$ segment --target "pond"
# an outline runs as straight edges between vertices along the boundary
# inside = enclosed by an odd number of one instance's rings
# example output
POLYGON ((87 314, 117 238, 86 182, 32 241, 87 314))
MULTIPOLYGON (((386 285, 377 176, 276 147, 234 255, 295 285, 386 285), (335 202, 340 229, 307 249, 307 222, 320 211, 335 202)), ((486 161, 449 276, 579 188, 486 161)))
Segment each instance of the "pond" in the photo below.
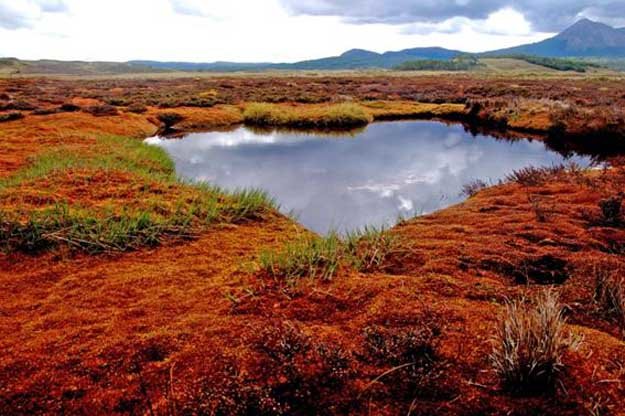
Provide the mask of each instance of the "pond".
POLYGON ((228 132, 193 133, 178 139, 149 138, 146 142, 163 147, 174 160, 178 174, 187 179, 211 182, 227 189, 262 188, 277 200, 283 212, 294 214, 305 227, 322 234, 335 230, 341 232, 358 229, 366 225, 391 226, 399 219, 432 212, 463 201, 467 197, 462 194, 463 185, 476 180, 494 184, 514 171, 529 166, 549 166, 570 161, 585 166, 591 163, 591 158, 577 155, 565 156, 549 149, 542 141, 521 140, 507 141, 484 135, 471 135, 460 125, 447 125, 439 122, 404 121, 375 123, 358 133, 338 135, 298 132, 260 132, 244 127, 228 132))

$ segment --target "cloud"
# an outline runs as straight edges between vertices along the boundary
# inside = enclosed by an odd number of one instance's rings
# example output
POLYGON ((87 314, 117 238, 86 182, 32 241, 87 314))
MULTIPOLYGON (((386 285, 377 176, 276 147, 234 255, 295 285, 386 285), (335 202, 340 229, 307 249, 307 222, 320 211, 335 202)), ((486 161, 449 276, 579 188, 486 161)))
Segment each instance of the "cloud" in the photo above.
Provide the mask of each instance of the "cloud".
POLYGON ((348 22, 357 24, 374 23, 399 24, 413 24, 417 23, 436 24, 459 18, 478 21, 487 20, 489 16, 501 10, 512 9, 522 13, 535 31, 551 32, 560 31, 582 17, 606 18, 613 24, 625 24, 625 18, 612 16, 625 16, 625 5, 622 1, 612 0, 457 0, 397 0, 382 3, 377 0, 279 0, 291 14, 304 15, 329 16, 339 16, 348 22))
POLYGON ((44 13, 58 13, 67 11, 67 6, 63 0, 0 0, 0 27, 12 30, 32 26, 36 21, 41 19, 44 13))
POLYGON ((470 30, 476 33, 501 36, 526 36, 532 34, 532 28, 530 23, 525 19, 524 15, 511 8, 505 8, 491 14, 485 19, 477 19, 473 20, 465 17, 454 17, 439 23, 416 23, 408 25, 402 28, 401 33, 410 35, 413 34, 426 35, 434 32, 446 34, 452 34, 470 30))
POLYGON ((204 17, 212 17, 209 5, 207 1, 197 0, 170 0, 171 5, 173 10, 177 13, 182 15, 204 17))

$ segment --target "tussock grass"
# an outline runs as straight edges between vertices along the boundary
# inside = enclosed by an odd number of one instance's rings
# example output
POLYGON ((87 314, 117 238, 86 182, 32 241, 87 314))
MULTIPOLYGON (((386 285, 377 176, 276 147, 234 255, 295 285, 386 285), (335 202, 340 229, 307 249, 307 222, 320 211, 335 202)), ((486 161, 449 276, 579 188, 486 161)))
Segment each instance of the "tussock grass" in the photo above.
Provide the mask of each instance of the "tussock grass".
POLYGON ((351 128, 363 126, 369 124, 373 119, 360 105, 352 103, 345 103, 302 107, 262 103, 251 103, 246 106, 243 116, 246 124, 255 126, 278 127, 323 128, 351 128))
POLYGON ((237 223, 246 220, 253 220, 262 219, 263 215, 272 210, 278 210, 278 204, 266 191, 257 189, 242 189, 229 193, 223 190, 220 192, 228 196, 229 202, 222 207, 221 215, 231 223, 237 223))
POLYGON ((352 267, 361 272, 366 273, 380 270, 391 254, 401 250, 398 239, 384 228, 366 227, 362 230, 349 233, 342 239, 335 232, 324 238, 314 237, 307 237, 288 243, 280 250, 266 251, 260 254, 260 264, 262 269, 274 278, 278 278, 291 282, 301 278, 316 278, 326 281, 332 280, 335 273, 341 264, 352 267))
POLYGON ((579 340, 565 329, 565 320, 558 293, 547 289, 530 300, 512 301, 507 304, 498 324, 491 358, 494 369, 501 378, 505 387, 512 392, 524 394, 548 393, 554 390, 559 377, 564 368, 563 358, 566 352, 577 348, 579 340))
POLYGON ((54 208, 34 213, 25 223, 10 220, 6 214, 0 216, 0 239, 3 251, 10 252, 15 251, 32 252, 62 246, 92 253, 107 251, 124 251, 145 246, 153 246, 158 244, 164 236, 183 236, 190 232, 191 214, 180 212, 167 219, 160 219, 148 212, 125 212, 121 214, 102 217, 94 216, 87 212, 72 212, 67 205, 61 205, 54 208))
POLYGON ((625 278, 611 270, 603 269, 595 270, 595 289, 594 300, 604 313, 611 316, 616 316, 620 322, 622 327, 625 328, 625 278))
POLYGON ((279 251, 265 251, 260 254, 260 259, 261 268, 273 277, 292 282, 305 277, 316 278, 325 281, 331 281, 339 266, 339 261, 341 254, 341 242, 336 234, 323 238, 308 237, 288 243, 279 251))
POLYGON ((347 234, 344 242, 346 251, 352 265, 358 270, 362 272, 369 272, 381 269, 389 256, 400 248, 399 239, 384 228, 367 226, 360 230, 347 234))
POLYGON ((506 177, 506 181, 511 182, 515 182, 525 186, 539 186, 559 178, 563 175, 570 174, 574 176, 579 176, 583 169, 579 164, 573 163, 555 165, 546 167, 538 167, 530 166, 513 172, 506 177))
POLYGON ((506 180, 510 182, 515 182, 525 186, 536 186, 541 185, 553 179, 557 175, 565 171, 566 167, 563 165, 556 165, 558 166, 544 167, 535 167, 531 166, 515 171, 506 177, 506 180))

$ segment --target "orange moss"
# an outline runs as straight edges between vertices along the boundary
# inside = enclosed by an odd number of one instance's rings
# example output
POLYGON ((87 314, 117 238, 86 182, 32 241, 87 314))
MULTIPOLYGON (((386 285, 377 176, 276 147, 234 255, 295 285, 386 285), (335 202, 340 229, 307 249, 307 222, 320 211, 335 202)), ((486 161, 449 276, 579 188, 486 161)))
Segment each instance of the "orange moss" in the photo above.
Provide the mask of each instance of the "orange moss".
MULTIPOLYGON (((217 226, 186 243, 166 241, 162 247, 123 254, 94 256, 47 253, 36 256, 0 254, 0 408, 0 414, 58 413, 89 414, 167 413, 201 401, 206 407, 228 399, 243 405, 249 394, 288 394, 304 379, 313 390, 328 380, 318 356, 330 357, 335 369, 347 362, 347 369, 313 400, 319 413, 391 415, 406 414, 414 403, 413 414, 541 414, 580 415, 597 402, 616 415, 625 396, 622 386, 625 378, 620 359, 625 353, 620 324, 596 313, 592 297, 592 266, 609 261, 625 266, 621 251, 625 245, 624 231, 591 225, 588 219, 598 214, 598 201, 625 188, 625 169, 617 168, 590 174, 559 174, 536 187, 510 183, 484 190, 463 204, 400 224, 391 231, 406 245, 406 250, 389 257, 388 273, 362 274, 345 266, 331 283, 306 282, 294 288, 259 273, 257 257, 262 250, 278 247, 306 232, 285 216, 272 215, 262 222, 217 226), (569 314, 570 328, 585 337, 580 351, 565 358, 564 391, 553 396, 513 397, 501 391, 487 358, 497 316, 505 299, 531 293, 556 280, 569 314), (397 335, 418 327, 426 321, 436 323, 441 333, 436 340, 432 365, 416 387, 412 378, 395 384, 390 377, 371 382, 394 366, 368 356, 364 329, 377 326, 397 335), (261 335, 291 325, 307 335, 316 354, 302 356, 298 344, 289 352, 299 358, 287 366, 271 357, 261 335)), ((0 175, 8 175, 27 163, 28 158, 60 144, 84 152, 94 151, 94 135, 106 133, 144 138, 158 129, 150 120, 161 110, 150 107, 148 114, 98 117, 76 112, 33 117, 3 124, 0 131, 0 175)), ((139 206, 152 195, 158 195, 165 208, 186 197, 184 188, 154 183, 120 171, 102 172, 78 169, 23 183, 9 194, 0 195, 0 208, 31 210, 63 200, 87 206, 139 206)), ((224 126, 241 121, 241 109, 229 105, 210 108, 175 108, 185 118, 182 129, 224 126)), ((458 115, 465 106, 385 102, 364 104, 373 116, 458 115)), ((535 121, 517 121, 519 127, 543 125, 546 121, 539 110, 535 121)))

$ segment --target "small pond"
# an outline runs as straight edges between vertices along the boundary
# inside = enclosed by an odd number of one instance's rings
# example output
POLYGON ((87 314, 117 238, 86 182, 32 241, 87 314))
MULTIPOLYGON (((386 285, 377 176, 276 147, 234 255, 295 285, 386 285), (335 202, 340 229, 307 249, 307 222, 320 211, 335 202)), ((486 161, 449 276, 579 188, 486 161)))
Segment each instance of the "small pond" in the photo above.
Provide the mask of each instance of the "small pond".
POLYGON ((590 157, 574 155, 564 156, 549 149, 542 141, 497 139, 486 135, 471 135, 460 125, 448 125, 438 122, 407 121, 376 123, 357 133, 338 135, 298 132, 261 132, 244 127, 227 132, 192 133, 178 139, 151 138, 146 141, 164 148, 174 160, 178 174, 187 179, 211 182, 228 189, 262 188, 277 200, 283 212, 294 214, 305 227, 323 234, 331 230, 345 231, 357 229, 366 225, 391 226, 400 218, 432 212, 460 202, 467 197, 462 195, 463 185, 479 179, 488 183, 496 183, 514 171, 529 166, 549 166, 569 161, 585 166, 591 163, 590 157))

